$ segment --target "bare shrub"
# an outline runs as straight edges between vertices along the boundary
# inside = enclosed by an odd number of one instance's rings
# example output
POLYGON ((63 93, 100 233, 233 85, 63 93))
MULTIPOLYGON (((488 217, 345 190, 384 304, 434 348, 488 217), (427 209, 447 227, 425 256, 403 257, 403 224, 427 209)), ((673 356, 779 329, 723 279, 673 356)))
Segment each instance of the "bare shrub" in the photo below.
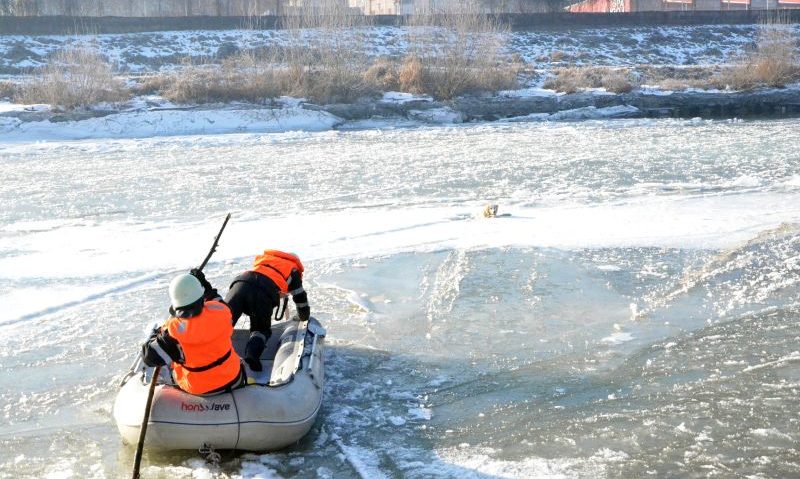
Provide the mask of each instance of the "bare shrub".
POLYGON ((416 94, 425 93, 428 89, 425 76, 426 70, 421 60, 415 56, 409 56, 404 61, 400 68, 398 78, 401 91, 416 94))
POLYGON ((364 31, 361 27, 366 25, 366 19, 334 0, 323 0, 302 9, 294 9, 290 15, 281 18, 281 25, 288 33, 289 41, 282 48, 262 49, 231 54, 219 64, 207 65, 189 65, 165 78, 148 79, 140 84, 142 91, 157 90, 170 100, 183 103, 230 101, 234 100, 258 101, 283 95, 289 95, 308 98, 321 103, 348 102, 373 93, 385 82, 391 83, 388 67, 381 73, 380 63, 370 68, 370 61, 365 51, 364 31))
POLYGON ((494 91, 516 87, 519 65, 511 61, 504 48, 508 38, 509 28, 494 17, 483 14, 477 2, 470 1, 459 4, 460 10, 443 13, 421 10, 410 18, 410 58, 402 70, 409 69, 409 74, 420 68, 416 61, 421 62, 421 71, 416 73, 417 81, 407 83, 416 89, 420 89, 438 99, 450 99, 465 93, 483 91, 494 91))
POLYGON ((289 44, 274 61, 287 66, 297 74, 293 94, 309 98, 321 102, 337 102, 352 101, 362 96, 374 93, 374 87, 364 77, 371 63, 365 48, 367 44, 364 27, 369 24, 368 19, 362 15, 356 15, 346 4, 332 0, 322 0, 306 7, 297 14, 281 18, 282 27, 287 29, 290 37, 289 44))
POLYGON ((406 92, 430 94, 438 99, 449 99, 466 92, 493 91, 515 87, 523 62, 510 57, 504 50, 509 30, 492 17, 481 14, 473 3, 465 11, 444 15, 422 14, 415 16, 411 27, 409 55, 401 60, 382 58, 374 60, 367 53, 366 17, 353 14, 353 10, 337 0, 321 0, 301 9, 294 8, 291 15, 281 17, 281 27, 288 33, 288 40, 283 47, 236 53, 213 65, 187 65, 176 73, 144 79, 136 86, 136 91, 144 93, 159 92, 172 101, 189 103, 238 100, 257 101, 281 95, 304 97, 320 103, 349 102, 384 91, 399 89, 406 92))
POLYGON ((684 79, 670 78, 666 78, 656 83, 658 87, 663 90, 673 91, 677 91, 688 90, 686 89, 697 87, 698 85, 693 83, 691 80, 684 79))
POLYGON ((122 101, 129 97, 129 92, 121 81, 114 77, 111 65, 98 53, 92 49, 74 48, 59 51, 49 58, 48 63, 38 71, 32 80, 22 84, 15 96, 15 100, 25 103, 44 103, 69 109, 105 102, 122 101))
POLYGON ((778 17, 760 25, 756 47, 753 51, 746 52, 736 65, 725 69, 711 81, 714 86, 736 90, 747 90, 759 87, 782 87, 789 83, 800 80, 800 65, 798 65, 797 42, 792 26, 778 17))
POLYGON ((174 80, 173 75, 163 74, 152 74, 139 78, 131 87, 131 93, 135 95, 147 95, 161 93, 167 90, 174 80))
POLYGON ((8 81, 0 81, 0 99, 9 99, 15 96, 17 89, 16 84, 12 82, 8 81))
POLYGON ((398 68, 394 62, 387 58, 381 58, 371 65, 364 74, 364 78, 366 82, 381 91, 391 91, 400 88, 400 84, 398 68))
POLYGON ((685 90, 691 88, 704 89, 708 88, 711 80, 721 69, 715 65, 680 67, 669 65, 640 65, 636 69, 640 77, 640 84, 657 86, 664 90, 685 90))
POLYGON ((561 92, 574 93, 587 88, 602 88, 615 93, 625 93, 631 91, 634 87, 635 83, 630 71, 626 69, 605 67, 570 67, 554 69, 553 75, 544 82, 544 88, 551 89, 561 92))
POLYGON ((280 95, 285 89, 284 84, 288 75, 286 71, 273 68, 269 65, 258 61, 248 54, 240 54, 225 60, 219 65, 185 66, 180 70, 165 77, 148 79, 141 88, 156 88, 165 98, 178 103, 201 103, 235 101, 244 101, 257 102, 280 95), (284 73, 282 77, 278 78, 279 71, 284 73))

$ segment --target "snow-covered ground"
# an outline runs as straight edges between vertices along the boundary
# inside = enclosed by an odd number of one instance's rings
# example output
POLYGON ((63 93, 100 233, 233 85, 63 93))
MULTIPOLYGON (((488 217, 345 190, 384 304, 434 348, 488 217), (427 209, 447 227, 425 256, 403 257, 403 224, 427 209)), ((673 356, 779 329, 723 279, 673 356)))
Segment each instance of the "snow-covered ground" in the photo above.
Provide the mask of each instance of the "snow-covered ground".
MULTIPOLYGON (((156 136, 199 135, 251 132, 269 133, 300 130, 307 131, 328 130, 341 123, 341 119, 325 112, 320 112, 293 107, 268 109, 239 109, 233 108, 205 110, 133 109, 105 116, 77 121, 54 123, 48 120, 36 121, 22 121, 14 117, 0 117, 0 141, 19 142, 46 140, 73 140, 91 138, 143 138, 156 136)), ((13 111, 14 106, 0 103, 0 107, 13 111)), ((25 111, 26 105, 16 105, 16 109, 25 111)))
MULTIPOLYGON (((747 48, 755 45, 758 27, 754 25, 710 25, 673 27, 632 27, 608 29, 574 29, 562 31, 517 31, 509 33, 508 52, 519 54, 526 62, 544 70, 565 64, 596 65, 700 65, 728 63, 747 48)), ((187 31, 65 36, 30 36, 0 35, 0 75, 17 75, 43 64, 51 53, 69 46, 86 46, 98 49, 123 72, 138 73, 172 69, 188 58, 196 62, 212 61, 240 51, 280 47, 295 39, 284 30, 234 30, 230 31, 187 31)), ((404 56, 408 51, 408 30, 396 27, 380 26, 355 30, 371 56, 404 56)), ((316 35, 314 31, 307 31, 306 36, 316 35)))
MULTIPOLYGON (((411 109, 393 120, 368 119, 348 122, 332 114, 304 108, 302 99, 285 99, 269 106, 227 104, 198 107, 177 106, 157 96, 142 96, 121 105, 98 105, 80 121, 67 117, 52 121, 46 105, 16 105, 0 99, 0 135, 6 141, 28 141, 94 138, 135 138, 158 136, 250 132, 315 131, 337 128, 367 128, 462 123, 466 115, 445 105, 435 108, 411 109)), ((731 62, 754 45, 758 34, 758 25, 714 25, 708 26, 618 28, 614 29, 578 29, 566 31, 515 31, 508 34, 507 50, 525 60, 533 69, 519 90, 499 92, 501 98, 559 97, 554 91, 541 89, 541 83, 552 68, 567 65, 606 65, 617 66, 658 65, 678 69, 694 66, 712 67, 731 62)), ((215 62, 240 51, 278 49, 299 37, 282 30, 235 30, 231 31, 194 31, 62 36, 0 36, 0 76, 17 80, 46 62, 49 55, 65 47, 84 46, 95 48, 109 58, 122 76, 175 69, 188 58, 195 62, 215 62)), ((381 26, 352 29, 371 55, 400 57, 409 52, 409 29, 381 26)), ((502 121, 548 121, 594 119, 638 116, 638 110, 634 106, 618 105, 605 107, 583 106, 508 118, 502 121)), ((379 102, 402 105, 412 101, 431 101, 428 97, 389 92, 379 102)), ((644 86, 638 91, 651 95, 670 95, 670 91, 644 86)), ((320 35, 316 30, 305 30, 299 41, 320 35)), ((594 95, 610 94, 602 89, 595 89, 594 95)), ((786 27, 800 31, 800 24, 786 27)))

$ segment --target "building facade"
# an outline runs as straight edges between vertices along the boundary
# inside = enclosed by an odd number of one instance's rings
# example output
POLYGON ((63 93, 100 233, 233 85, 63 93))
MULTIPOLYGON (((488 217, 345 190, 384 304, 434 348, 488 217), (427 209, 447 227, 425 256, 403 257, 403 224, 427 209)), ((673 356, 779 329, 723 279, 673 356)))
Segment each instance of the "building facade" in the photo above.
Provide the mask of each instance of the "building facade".
POLYGON ((710 11, 733 10, 771 10, 793 8, 800 8, 800 0, 586 0, 569 6, 568 11, 576 13, 602 13, 625 12, 665 11, 710 11))

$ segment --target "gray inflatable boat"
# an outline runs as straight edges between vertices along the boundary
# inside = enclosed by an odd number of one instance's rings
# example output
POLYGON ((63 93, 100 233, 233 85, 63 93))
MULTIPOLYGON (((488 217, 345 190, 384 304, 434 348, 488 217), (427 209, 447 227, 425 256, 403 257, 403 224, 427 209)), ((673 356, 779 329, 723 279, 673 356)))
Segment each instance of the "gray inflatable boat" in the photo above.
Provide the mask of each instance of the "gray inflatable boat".
MULTIPOLYGON (((298 441, 310 430, 321 407, 324 381, 323 349, 325 330, 315 318, 306 322, 288 321, 273 324, 272 333, 261 359, 264 371, 258 374, 247 369, 251 384, 233 391, 205 397, 191 395, 175 387, 168 368, 163 368, 155 390, 145 443, 148 448, 167 450, 208 448, 264 451, 280 449, 298 441)), ((146 367, 139 356, 123 380, 114 405, 113 414, 124 443, 135 444, 138 439, 153 368, 146 367)), ((235 329, 233 336, 234 349, 242 356, 249 334, 249 330, 235 329)))

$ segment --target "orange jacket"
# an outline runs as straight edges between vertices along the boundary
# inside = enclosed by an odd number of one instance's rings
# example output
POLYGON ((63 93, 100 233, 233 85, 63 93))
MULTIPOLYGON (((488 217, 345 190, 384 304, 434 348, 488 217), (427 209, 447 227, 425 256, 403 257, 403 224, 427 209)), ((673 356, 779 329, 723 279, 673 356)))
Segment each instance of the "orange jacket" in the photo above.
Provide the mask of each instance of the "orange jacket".
POLYGON ((164 324, 170 336, 179 342, 184 355, 183 363, 172 362, 174 376, 181 389, 193 394, 203 394, 222 387, 232 382, 240 373, 240 358, 233 348, 231 339, 233 327, 229 308, 219 301, 207 301, 200 315, 189 318, 171 318, 164 324))
POLYGON ((296 255, 275 250, 265 250, 264 253, 255 258, 253 270, 271 279, 279 289, 282 295, 286 295, 289 291, 288 286, 288 280, 293 270, 297 270, 302 275, 304 268, 300 260, 296 255))

